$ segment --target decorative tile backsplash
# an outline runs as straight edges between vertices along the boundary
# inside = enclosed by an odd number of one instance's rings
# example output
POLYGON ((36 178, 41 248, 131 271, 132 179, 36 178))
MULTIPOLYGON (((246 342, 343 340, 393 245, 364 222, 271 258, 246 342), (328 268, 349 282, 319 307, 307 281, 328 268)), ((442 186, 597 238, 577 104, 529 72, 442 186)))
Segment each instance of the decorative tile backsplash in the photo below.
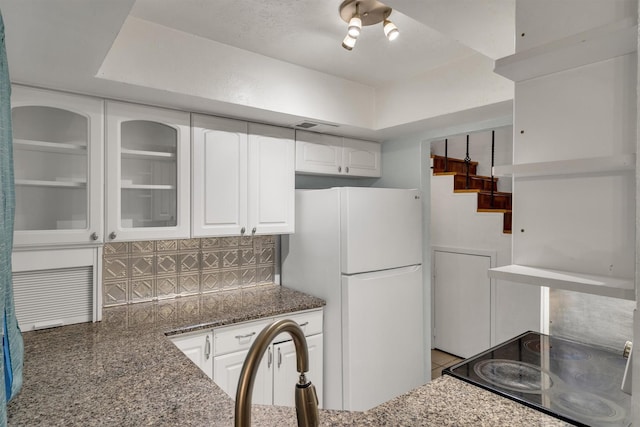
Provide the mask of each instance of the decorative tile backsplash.
POLYGON ((273 282, 275 266, 275 236, 243 236, 177 240, 122 242, 105 244, 103 254, 103 306, 110 306, 212 292, 251 286, 273 282))

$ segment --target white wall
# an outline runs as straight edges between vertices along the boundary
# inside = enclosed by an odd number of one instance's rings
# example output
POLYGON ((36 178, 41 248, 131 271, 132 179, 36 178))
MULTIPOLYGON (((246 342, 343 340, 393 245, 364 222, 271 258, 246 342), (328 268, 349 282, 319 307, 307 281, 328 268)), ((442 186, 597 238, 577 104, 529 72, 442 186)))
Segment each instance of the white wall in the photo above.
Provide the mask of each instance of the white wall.
POLYGON ((493 72, 494 61, 478 53, 467 57, 414 78, 380 88, 376 93, 376 117, 375 128, 380 129, 470 109, 513 99, 513 83, 493 72))

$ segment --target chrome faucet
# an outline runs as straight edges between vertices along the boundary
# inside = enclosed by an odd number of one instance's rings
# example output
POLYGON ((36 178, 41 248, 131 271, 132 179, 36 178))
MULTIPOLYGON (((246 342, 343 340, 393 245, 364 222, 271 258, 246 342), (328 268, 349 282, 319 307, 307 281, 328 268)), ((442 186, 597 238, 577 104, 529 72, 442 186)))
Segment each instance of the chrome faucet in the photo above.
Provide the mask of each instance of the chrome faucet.
POLYGON ((295 403, 297 415, 298 426, 311 427, 319 426, 318 401, 315 386, 307 380, 305 374, 309 369, 308 347, 303 331, 297 323, 288 319, 284 319, 275 322, 268 326, 257 336, 246 357, 241 373, 236 394, 235 413, 235 427, 249 427, 251 423, 251 399, 256 375, 262 356, 274 338, 281 333, 286 332, 291 335, 296 351, 297 369, 300 374, 298 382, 295 387, 295 403))

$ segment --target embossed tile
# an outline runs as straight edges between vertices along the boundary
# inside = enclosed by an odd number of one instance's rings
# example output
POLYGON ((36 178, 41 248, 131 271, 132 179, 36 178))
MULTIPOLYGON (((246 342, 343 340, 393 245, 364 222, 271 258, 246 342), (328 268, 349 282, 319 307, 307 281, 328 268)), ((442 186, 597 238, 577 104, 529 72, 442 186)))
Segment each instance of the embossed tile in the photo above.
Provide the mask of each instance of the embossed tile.
POLYGON ((235 247, 239 246, 239 237, 224 237, 222 238, 221 239, 221 246, 224 247, 235 247))
POLYGON ((179 293, 182 295, 190 295, 199 293, 199 274, 193 275, 183 275, 179 276, 179 293))
POLYGON ((108 243, 104 245, 104 255, 119 254, 124 254, 128 253, 129 249, 129 243, 125 242, 111 242, 113 243, 108 243))
POLYGON ((249 246, 253 245, 253 236, 241 236, 239 242, 240 246, 249 246))
POLYGON ((259 283, 273 283, 274 275, 274 268, 272 267, 258 267, 256 271, 256 282, 259 283))
POLYGON ((165 301, 157 304, 156 313, 156 317, 159 321, 176 320, 176 312, 177 312, 174 301, 165 301))
POLYGON ((259 263, 262 264, 270 264, 274 263, 275 259, 275 248, 271 247, 263 247, 261 251, 260 252, 260 256, 259 263))
POLYGON ((241 264, 239 264, 238 250, 227 250, 221 252, 222 262, 222 268, 226 268, 237 267, 241 264))
POLYGON ((177 254, 162 254, 158 253, 156 256, 156 274, 160 275, 163 274, 173 273, 177 273, 178 270, 177 265, 177 254))
POLYGON ((178 291, 178 281, 177 276, 157 276, 156 279, 156 292, 155 296, 159 299, 173 298, 177 295, 178 291))
POLYGON ((177 251, 178 245, 177 240, 160 240, 156 241, 156 251, 160 252, 173 251, 177 251))
POLYGON ((103 282, 103 305, 107 306, 123 304, 127 303, 128 298, 127 297, 127 280, 120 280, 122 281, 110 282, 103 282))
POLYGON ((256 284, 256 269, 254 268, 242 268, 240 271, 242 285, 251 285, 256 284))
POLYGON ((123 256, 117 255, 119 256, 112 256, 104 257, 103 270, 103 279, 107 280, 124 278, 128 277, 128 264, 129 260, 127 255, 123 256))
POLYGON ((251 266, 256 264, 256 257, 255 257, 253 248, 244 248, 240 250, 241 255, 240 260, 240 264, 243 266, 251 266))
POLYGON ((140 279, 138 280, 131 280, 130 284, 131 290, 131 302, 142 301, 150 301, 153 297, 153 279, 140 279))
POLYGON ((178 241, 180 251, 187 250, 196 250, 200 248, 200 239, 183 239, 178 241))
POLYGON ((139 309, 133 310, 129 310, 129 317, 128 319, 129 327, 143 326, 148 325, 152 325, 155 321, 155 305, 151 304, 147 306, 142 305, 139 309))
POLYGON ((272 235, 265 235, 263 236, 259 236, 259 237, 261 240, 263 245, 275 245, 275 239, 276 237, 272 235))
POLYGON ((223 278, 222 281, 222 286, 226 289, 240 286, 241 284, 240 276, 239 274, 240 272, 236 270, 232 270, 230 271, 226 271, 222 273, 223 278))
POLYGON ((183 299, 178 299, 177 304, 177 316, 182 319, 185 318, 192 318, 199 315, 200 309, 199 303, 198 299, 194 298, 187 298, 183 299))
POLYGON ((131 277, 138 277, 149 276, 153 275, 153 263, 154 259, 153 255, 147 255, 145 256, 133 256, 130 258, 131 272, 131 277))
POLYGON ((196 250, 191 252, 178 254, 179 265, 180 270, 180 274, 185 273, 189 273, 196 272, 200 269, 199 260, 199 254, 196 250))
POLYGON ((202 238, 201 241, 201 249, 217 248, 221 246, 220 238, 214 237, 212 238, 202 238))
POLYGON ((143 253, 153 253, 154 249, 154 242, 152 241, 133 241, 135 242, 131 242, 131 252, 132 254, 143 253))
POLYGON ((215 291, 222 287, 222 282, 221 273, 217 272, 211 273, 202 273, 200 283, 200 289, 203 293, 215 291))
POLYGON ((201 254, 201 270, 203 271, 218 270, 220 267, 221 256, 221 252, 207 250, 203 250, 201 254))

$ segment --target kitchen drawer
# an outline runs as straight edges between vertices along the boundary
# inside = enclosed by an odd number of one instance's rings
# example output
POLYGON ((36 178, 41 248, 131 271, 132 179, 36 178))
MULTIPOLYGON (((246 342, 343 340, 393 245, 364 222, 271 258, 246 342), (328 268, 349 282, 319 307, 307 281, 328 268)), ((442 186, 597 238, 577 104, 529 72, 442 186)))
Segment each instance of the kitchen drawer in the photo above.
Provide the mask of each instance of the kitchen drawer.
MULTIPOLYGON (((275 320, 288 319, 295 321, 301 328, 306 336, 314 335, 322 332, 323 328, 323 310, 313 310, 315 311, 299 312, 289 314, 281 315, 275 318, 275 320)), ((289 334, 280 334, 273 342, 278 342, 290 339, 289 334), (286 339, 282 338, 286 335, 286 339)))
POLYGON ((214 354, 215 356, 249 349, 257 336, 265 327, 272 323, 272 319, 268 318, 221 328, 214 330, 214 354))

